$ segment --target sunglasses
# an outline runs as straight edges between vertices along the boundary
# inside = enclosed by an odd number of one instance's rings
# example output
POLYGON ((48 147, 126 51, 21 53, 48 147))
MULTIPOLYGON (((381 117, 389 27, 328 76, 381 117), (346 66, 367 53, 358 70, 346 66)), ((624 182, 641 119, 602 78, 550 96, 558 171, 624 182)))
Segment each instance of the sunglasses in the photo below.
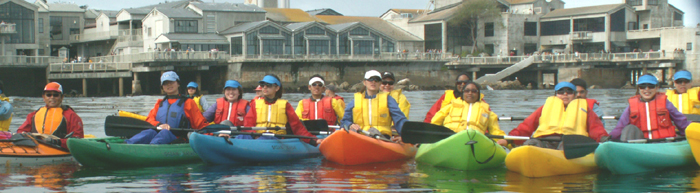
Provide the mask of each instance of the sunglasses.
POLYGON ((652 89, 656 88, 656 85, 648 84, 641 84, 643 85, 638 85, 638 88, 641 89, 652 89))
POLYGON ((690 80, 684 79, 680 79, 673 81, 678 84, 686 84, 690 82, 690 80))
POLYGON ((459 80, 461 81, 458 81, 455 83, 459 85, 460 84, 465 84, 469 82, 469 80, 459 80))
POLYGON ((381 82, 381 79, 377 78, 369 78, 371 79, 366 79, 367 81, 374 82, 381 82))
POLYGON ((464 88, 463 93, 479 93, 479 90, 475 89, 465 89, 464 88))
POLYGON ((51 98, 52 97, 57 98, 61 96, 61 94, 55 93, 47 93, 43 95, 47 97, 47 98, 51 98))
POLYGON ((271 88, 276 84, 263 83, 259 85, 259 86, 263 88, 268 87, 266 88, 271 88))
POLYGON ((314 83, 310 86, 319 87, 323 87, 324 86, 323 83, 314 83))
POLYGON ((574 93, 574 91, 572 90, 564 89, 566 90, 562 90, 556 91, 556 94, 563 95, 569 95, 574 93))
POLYGON ((382 84, 385 85, 394 85, 394 81, 382 81, 382 84))

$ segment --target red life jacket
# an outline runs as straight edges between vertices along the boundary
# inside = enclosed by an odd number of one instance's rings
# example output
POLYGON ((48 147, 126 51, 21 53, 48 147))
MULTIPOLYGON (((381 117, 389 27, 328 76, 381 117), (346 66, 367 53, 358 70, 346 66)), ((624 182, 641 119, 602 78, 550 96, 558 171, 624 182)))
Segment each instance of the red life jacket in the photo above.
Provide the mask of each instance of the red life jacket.
POLYGON ((216 103, 217 105, 216 109, 214 122, 218 124, 219 123, 224 120, 228 117, 231 122, 236 126, 243 126, 245 114, 246 114, 246 108, 249 104, 249 101, 242 99, 240 99, 236 102, 230 105, 236 109, 231 109, 235 114, 231 116, 228 115, 229 111, 229 106, 230 102, 226 101, 224 97, 221 98, 217 99, 216 103))
POLYGON ((636 95, 628 100, 630 107, 630 123, 638 127, 643 133, 645 138, 649 138, 650 133, 651 131, 651 139, 674 137, 676 136, 675 127, 672 122, 669 111, 666 107, 667 96, 662 93, 658 93, 655 97, 653 101, 648 102, 649 108, 649 119, 651 128, 647 127, 646 109, 645 102, 641 102, 640 95, 636 95))
POLYGON ((344 98, 342 96, 336 95, 336 96, 332 98, 337 99, 344 102, 344 98))
POLYGON ((321 119, 326 120, 329 125, 337 125, 336 120, 337 122, 337 117, 333 109, 332 104, 332 98, 324 96, 321 100, 317 103, 319 111, 317 111, 318 115, 315 117, 316 108, 314 106, 314 102, 309 98, 303 100, 303 106, 302 119, 314 120, 321 119))
POLYGON ((597 104, 599 105, 600 104, 596 101, 598 100, 592 99, 587 98, 588 108, 590 110, 592 110, 594 105, 597 104))

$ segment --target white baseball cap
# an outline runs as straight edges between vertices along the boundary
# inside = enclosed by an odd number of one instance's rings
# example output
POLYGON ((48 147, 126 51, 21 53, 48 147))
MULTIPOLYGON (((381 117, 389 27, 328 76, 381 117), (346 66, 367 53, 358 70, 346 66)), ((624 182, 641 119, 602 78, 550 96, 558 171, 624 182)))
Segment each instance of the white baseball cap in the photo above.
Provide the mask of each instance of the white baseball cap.
POLYGON ((370 79, 370 78, 375 76, 379 78, 381 80, 382 78, 381 73, 375 70, 370 70, 365 73, 364 79, 366 80, 370 79))

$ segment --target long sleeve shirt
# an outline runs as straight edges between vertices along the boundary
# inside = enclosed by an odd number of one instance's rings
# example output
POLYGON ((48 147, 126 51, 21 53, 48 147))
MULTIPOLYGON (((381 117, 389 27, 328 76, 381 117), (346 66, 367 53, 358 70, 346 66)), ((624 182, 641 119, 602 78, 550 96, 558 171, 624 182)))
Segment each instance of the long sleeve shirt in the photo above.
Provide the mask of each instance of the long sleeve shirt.
MULTIPOLYGON (((196 129, 200 129, 209 125, 209 123, 203 116, 196 103, 192 99, 188 99, 184 102, 183 110, 184 108, 185 116, 189 119, 191 128, 196 129)), ((163 99, 158 99, 153 109, 149 113, 145 121, 150 123, 155 126, 162 124, 164 124, 156 120, 156 116, 161 103, 163 99)), ((170 98, 172 99, 167 99, 169 104, 177 103, 178 98, 170 98)), ((169 125, 172 127, 177 127, 177 125, 169 125)))
MULTIPOLYGON (((685 130, 688 125, 690 125, 691 121, 688 121, 685 115, 678 111, 677 109, 671 102, 667 100, 666 103, 666 107, 669 111, 670 117, 673 123, 680 132, 681 135, 685 135, 685 130)), ((623 129, 625 126, 630 125, 630 107, 628 106, 623 112, 620 116, 618 123, 614 129, 610 133, 612 139, 619 140, 623 129)))
MULTIPOLYGON (((534 112, 530 115, 521 123, 515 128, 509 132, 509 135, 518 136, 524 136, 528 137, 532 136, 539 126, 539 120, 542 114, 543 106, 541 106, 534 112)), ((606 131, 596 113, 590 108, 587 112, 587 120, 586 124, 587 128, 588 136, 589 137, 599 142, 601 137, 609 135, 606 131)), ((522 141, 518 142, 522 144, 522 141)))
MULTIPOLYGON (((396 129, 400 134, 403 124, 407 121, 406 117, 400 109, 395 99, 391 96, 387 96, 387 103, 389 111, 396 129)), ((353 124, 353 118, 354 98, 353 100, 349 100, 346 104, 345 112, 343 118, 340 122, 341 122, 341 127, 348 127, 353 124)), ((372 99, 376 98, 376 95, 368 96, 365 91, 365 98, 372 99)))
MULTIPOLYGON (((287 127, 291 129, 294 135, 299 135, 303 136, 316 137, 308 132, 299 118, 295 113, 293 108, 290 103, 286 104, 285 112, 287 116, 287 127)), ((256 102, 250 102, 250 107, 245 117, 244 122, 244 126, 248 127, 252 127, 256 126, 257 119, 257 115, 255 105, 256 107, 256 102)), ((300 139, 303 141, 310 144, 314 145, 315 141, 310 143, 311 139, 300 139)), ((267 101, 264 102, 269 105, 272 104, 267 101)), ((266 100, 264 99, 255 99, 258 100, 266 100)))
MULTIPOLYGON (((63 118, 66 124, 66 134, 73 132, 72 137, 77 138, 84 138, 84 133, 83 124, 82 120, 72 108, 68 107, 63 111, 63 118)), ((24 123, 18 128, 17 133, 32 132, 32 127, 43 127, 38 125, 34 125, 34 117, 38 111, 33 112, 28 114, 26 119, 24 123)), ((67 144, 66 146, 67 139, 61 139, 61 147, 67 149, 67 144)))
POLYGON ((445 96, 445 94, 443 94, 432 106, 429 110, 424 120, 425 123, 431 123, 432 118, 434 117, 437 112, 441 109, 445 96))
MULTIPOLYGON (((216 100, 212 105, 207 108, 203 114, 203 115, 207 121, 207 122, 211 122, 214 121, 216 113, 216 108, 218 107, 218 103, 216 100)), ((250 106, 246 106, 246 107, 245 111, 248 112, 250 108, 250 106)), ((235 112, 237 110, 235 109, 231 109, 231 112, 235 112)), ((237 108, 235 107, 230 107, 233 108, 237 108)))

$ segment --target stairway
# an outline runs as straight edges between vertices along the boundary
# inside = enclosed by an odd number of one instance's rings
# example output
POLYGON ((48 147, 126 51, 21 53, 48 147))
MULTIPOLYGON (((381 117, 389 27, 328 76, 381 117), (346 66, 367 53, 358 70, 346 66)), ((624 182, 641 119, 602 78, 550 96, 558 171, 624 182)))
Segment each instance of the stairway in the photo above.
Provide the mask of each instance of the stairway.
POLYGON ((474 81, 481 84, 488 82, 496 82, 517 72, 533 64, 535 59, 534 56, 531 56, 527 58, 502 70, 495 74, 489 74, 479 78, 478 79, 474 81))

